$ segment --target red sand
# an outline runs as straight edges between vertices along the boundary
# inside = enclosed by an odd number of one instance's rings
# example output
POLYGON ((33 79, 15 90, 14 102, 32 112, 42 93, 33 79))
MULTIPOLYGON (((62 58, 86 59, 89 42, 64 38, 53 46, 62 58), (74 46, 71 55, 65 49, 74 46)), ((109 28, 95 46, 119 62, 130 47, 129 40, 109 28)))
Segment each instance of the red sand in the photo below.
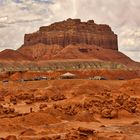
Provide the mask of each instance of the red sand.
MULTIPOLYGON (((41 140, 41 138, 44 140, 53 140, 57 139, 64 140, 129 140, 139 140, 140 136, 140 116, 140 95, 139 97, 140 89, 140 79, 128 80, 121 80, 123 81, 115 80, 98 81, 94 80, 78 80, 74 79, 72 80, 56 80, 40 81, 22 82, 18 82, 0 83, 0 88, 1 98, 0 105, 1 103, 0 120, 0 137, 6 138, 7 136, 12 135, 16 136, 17 139, 22 140, 41 140), (10 110, 13 109, 14 111, 10 110)), ((14 140, 15 136, 13 139, 8 138, 8 140, 14 140)))

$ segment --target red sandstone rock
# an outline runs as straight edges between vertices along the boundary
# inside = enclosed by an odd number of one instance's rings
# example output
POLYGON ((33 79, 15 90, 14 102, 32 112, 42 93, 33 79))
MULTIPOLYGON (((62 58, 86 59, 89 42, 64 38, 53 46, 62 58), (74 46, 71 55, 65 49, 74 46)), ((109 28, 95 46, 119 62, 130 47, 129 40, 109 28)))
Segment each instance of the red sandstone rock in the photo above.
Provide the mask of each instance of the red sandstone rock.
POLYGON ((20 48, 17 50, 21 53, 26 54, 26 57, 27 55, 30 59, 37 60, 41 59, 42 57, 46 59, 50 59, 63 49, 63 47, 58 45, 53 45, 49 46, 51 45, 46 45, 42 43, 36 43, 38 44, 25 46, 24 45, 20 48))
POLYGON ((0 53, 0 60, 12 60, 16 61, 18 57, 19 62, 21 60, 28 60, 30 59, 26 56, 25 56, 21 53, 17 51, 9 49, 7 49, 1 52, 0 53))
MULTIPOLYGON (((74 59, 77 55, 78 58, 90 58, 91 56, 87 56, 83 57, 84 56, 83 52, 87 52, 87 55, 89 55, 88 51, 92 52, 92 50, 89 50, 88 46, 94 49, 96 46, 100 48, 101 47, 106 49, 117 50, 118 50, 117 40, 117 36, 111 29, 108 25, 101 25, 95 24, 93 20, 88 21, 86 22, 82 22, 78 19, 68 19, 68 20, 60 22, 55 23, 48 26, 40 27, 39 31, 30 34, 26 34, 24 39, 24 43, 21 48, 17 49, 21 54, 25 54, 29 58, 35 60, 42 60, 55 59, 60 58, 65 59, 65 54, 67 59, 70 58, 74 59), (74 56, 72 51, 70 51, 69 46, 71 45, 77 48, 75 45, 77 45, 81 46, 81 50, 76 50, 72 48, 74 52, 78 53, 74 56), (86 50, 84 45, 88 45, 86 50), (69 52, 66 51, 68 50, 69 52)), ((92 55, 92 59, 94 56, 92 55)))
POLYGON ((24 40, 24 46, 28 46, 33 45, 40 43, 42 43, 48 45, 52 45, 56 44, 65 47, 68 45, 73 44, 80 44, 95 45, 108 49, 118 50, 117 37, 108 25, 96 24, 95 24, 93 20, 91 20, 87 22, 81 22, 80 19, 68 19, 68 20, 52 24, 49 26, 40 27, 39 31, 36 32, 31 34, 26 34, 24 40))
POLYGON ((7 139, 4 140, 17 140, 16 136, 12 135, 11 135, 5 138, 7 139))

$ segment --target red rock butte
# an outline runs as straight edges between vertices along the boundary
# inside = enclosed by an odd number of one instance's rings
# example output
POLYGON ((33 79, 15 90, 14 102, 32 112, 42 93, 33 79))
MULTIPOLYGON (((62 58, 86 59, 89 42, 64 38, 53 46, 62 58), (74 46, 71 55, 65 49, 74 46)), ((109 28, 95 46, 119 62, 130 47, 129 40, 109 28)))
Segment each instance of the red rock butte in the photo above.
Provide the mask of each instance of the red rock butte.
POLYGON ((94 20, 90 20, 86 22, 81 22, 81 20, 79 19, 68 19, 66 20, 61 22, 57 22, 47 26, 40 27, 39 31, 30 34, 26 34, 24 40, 24 45, 22 46, 27 46, 34 45, 38 43, 41 43, 47 45, 59 45, 63 47, 65 47, 69 45, 82 44, 91 45, 95 45, 104 48, 109 49, 118 50, 118 48, 117 35, 115 34, 114 33, 108 25, 102 24, 98 24, 94 23, 94 20))
POLYGON ((0 63, 2 66, 0 70, 3 71, 20 70, 24 70, 28 69, 32 70, 57 69, 85 69, 92 68, 90 69, 97 68, 112 68, 112 67, 117 69, 121 67, 122 69, 131 68, 136 69, 140 69, 140 63, 135 62, 128 57, 124 54, 118 51, 118 43, 117 36, 112 30, 109 25, 103 24, 97 24, 92 20, 88 20, 87 22, 83 22, 79 19, 68 19, 63 21, 54 23, 48 26, 42 26, 38 31, 29 34, 25 34, 24 41, 23 45, 19 49, 15 50, 10 50, 8 49, 0 52, 0 63), (97 61, 97 66, 95 61, 97 61), (112 62, 110 63, 107 62, 112 62))

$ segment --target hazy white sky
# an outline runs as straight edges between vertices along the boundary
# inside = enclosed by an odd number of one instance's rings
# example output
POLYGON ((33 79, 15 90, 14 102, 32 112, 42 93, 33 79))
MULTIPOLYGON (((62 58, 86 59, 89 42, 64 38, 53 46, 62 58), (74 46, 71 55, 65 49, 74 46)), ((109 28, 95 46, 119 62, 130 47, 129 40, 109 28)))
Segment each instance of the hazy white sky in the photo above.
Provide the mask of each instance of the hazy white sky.
POLYGON ((119 44, 119 50, 123 52, 130 57, 136 61, 140 61, 140 4, 140 0, 0 0, 0 50, 4 49, 9 48, 15 49, 20 47, 23 43, 24 34, 36 31, 39 27, 43 25, 47 25, 53 22, 63 20, 69 18, 80 18, 83 20, 94 19, 96 23, 109 24, 114 32, 118 34, 119 44))

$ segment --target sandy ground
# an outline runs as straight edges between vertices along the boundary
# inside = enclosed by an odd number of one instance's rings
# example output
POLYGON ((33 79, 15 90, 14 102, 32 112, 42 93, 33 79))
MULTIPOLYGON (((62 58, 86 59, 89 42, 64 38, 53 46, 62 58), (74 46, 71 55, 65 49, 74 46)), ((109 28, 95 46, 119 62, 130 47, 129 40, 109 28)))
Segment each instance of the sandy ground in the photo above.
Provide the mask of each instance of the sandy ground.
POLYGON ((54 140, 58 139, 63 140, 140 140, 140 79, 128 80, 107 80, 103 81, 93 80, 80 80, 74 79, 72 80, 51 80, 41 81, 19 82, 0 83, 0 138, 8 140, 54 140))

